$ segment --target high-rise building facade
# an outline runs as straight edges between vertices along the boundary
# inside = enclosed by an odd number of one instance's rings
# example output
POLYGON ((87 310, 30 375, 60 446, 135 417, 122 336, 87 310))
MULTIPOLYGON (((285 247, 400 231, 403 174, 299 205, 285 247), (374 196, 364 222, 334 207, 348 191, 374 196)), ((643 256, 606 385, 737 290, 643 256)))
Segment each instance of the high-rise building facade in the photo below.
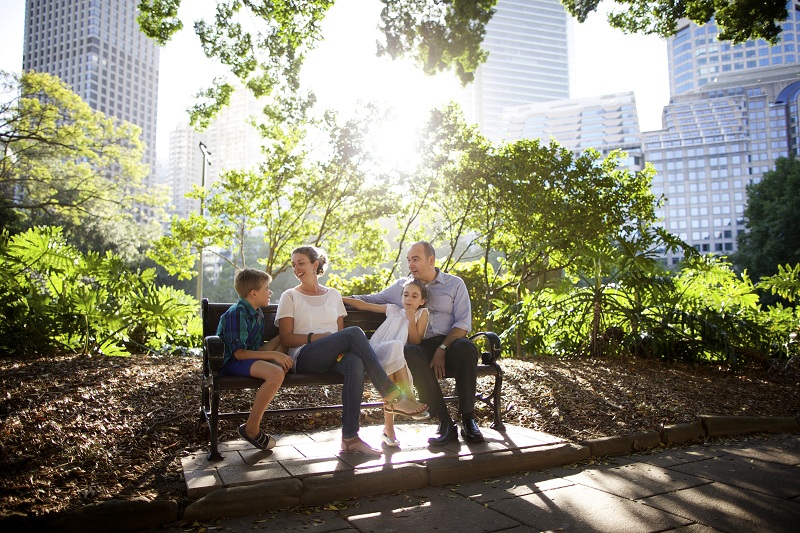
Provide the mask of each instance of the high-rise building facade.
POLYGON ((797 63, 800 55, 800 0, 790 0, 787 4, 789 17, 782 25, 781 41, 774 46, 761 39, 734 45, 728 42, 719 42, 718 37, 718 28, 713 20, 701 27, 685 19, 680 22, 674 35, 667 39, 670 86, 670 92, 672 96, 683 94, 713 82, 717 76, 728 73, 736 73, 759 68, 797 63))
POLYGON ((502 116, 502 122, 506 128, 506 140, 527 139, 539 139, 547 145, 552 137, 561 145, 575 152, 582 152, 589 148, 593 148, 604 154, 616 149, 624 150, 628 155, 628 160, 621 163, 628 169, 637 170, 643 168, 642 151, 642 138, 639 126, 634 92, 626 92, 600 96, 540 103, 506 108, 502 116))
POLYGON ((151 177, 155 175, 157 103, 159 72, 159 47, 140 31, 136 20, 138 0, 26 0, 25 39, 23 53, 23 70, 32 70, 57 76, 94 109, 110 116, 133 123, 142 129, 142 139, 146 146, 144 161, 151 168, 151 177))
MULTIPOLYGON (((659 212, 665 228, 678 236, 704 254, 730 255, 737 250, 736 236, 745 231, 746 186, 759 181, 764 173, 774 168, 776 159, 798 153, 798 95, 800 91, 800 64, 761 68, 738 74, 732 73, 720 76, 700 89, 673 97, 663 114, 664 130, 643 133, 645 159, 653 163, 658 171, 653 184, 653 193, 666 197, 666 205, 659 212)), ((682 257, 664 253, 665 264, 676 265, 682 257)))
POLYGON ((567 13, 558 0, 499 0, 496 6, 496 12, 487 26, 483 47, 489 54, 487 61, 477 69, 474 82, 468 87, 462 105, 468 120, 479 124, 484 135, 492 139, 502 138, 501 115, 505 107, 564 99, 569 97, 567 13))
POLYGON ((172 212, 183 218, 199 209, 199 202, 185 197, 194 185, 200 185, 203 178, 207 188, 217 180, 219 175, 226 170, 235 169, 247 170, 252 169, 262 161, 261 148, 262 140, 257 129, 250 125, 251 119, 260 112, 258 101, 249 90, 240 87, 232 93, 229 105, 222 109, 206 131, 199 133, 187 124, 180 124, 170 133, 169 156, 167 175, 167 184, 171 187, 172 212), (204 155, 199 147, 200 142, 204 143, 210 156, 211 165, 203 169, 204 155))

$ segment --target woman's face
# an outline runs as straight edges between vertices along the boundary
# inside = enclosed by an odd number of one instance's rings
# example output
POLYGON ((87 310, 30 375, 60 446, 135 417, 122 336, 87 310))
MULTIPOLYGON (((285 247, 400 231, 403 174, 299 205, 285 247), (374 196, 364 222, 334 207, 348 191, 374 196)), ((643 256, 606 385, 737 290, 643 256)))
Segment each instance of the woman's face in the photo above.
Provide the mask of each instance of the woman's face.
POLYGON ((318 262, 311 262, 309 257, 301 253, 292 254, 291 263, 294 274, 299 281, 303 282, 304 278, 309 278, 316 279, 317 275, 316 273, 318 266, 318 262))

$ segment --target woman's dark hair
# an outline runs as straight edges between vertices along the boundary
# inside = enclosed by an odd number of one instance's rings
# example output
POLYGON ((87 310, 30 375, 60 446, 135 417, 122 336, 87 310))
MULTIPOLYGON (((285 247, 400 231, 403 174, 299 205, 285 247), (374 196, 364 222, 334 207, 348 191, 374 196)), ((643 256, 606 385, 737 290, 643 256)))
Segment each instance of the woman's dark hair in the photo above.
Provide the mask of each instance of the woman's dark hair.
POLYGON ((428 290, 426 285, 422 282, 410 276, 403 284, 402 286, 405 290, 405 288, 410 285, 414 285, 418 287, 420 291, 422 299, 426 302, 421 306, 424 307, 427 305, 428 297, 428 290))
POLYGON ((318 275, 323 274, 327 266, 328 261, 324 251, 313 246, 305 245, 294 249, 291 255, 298 254, 304 254, 309 260, 312 263, 319 261, 316 273, 318 275))

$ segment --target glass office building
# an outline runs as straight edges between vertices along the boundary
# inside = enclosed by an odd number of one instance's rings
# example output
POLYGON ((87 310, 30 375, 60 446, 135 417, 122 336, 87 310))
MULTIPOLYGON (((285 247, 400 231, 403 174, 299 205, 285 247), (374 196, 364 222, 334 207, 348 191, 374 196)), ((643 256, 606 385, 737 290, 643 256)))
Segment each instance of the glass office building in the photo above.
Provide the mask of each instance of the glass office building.
POLYGON ((144 161, 151 169, 150 182, 154 183, 158 84, 159 78, 159 48, 140 31, 136 20, 138 0, 116 0, 112 1, 88 0, 26 0, 25 39, 23 53, 23 70, 32 70, 57 76, 94 109, 110 116, 133 123, 142 129, 142 139, 146 145, 144 161))
MULTIPOLYGON (((797 153, 798 95, 800 91, 800 65, 761 68, 738 74, 721 75, 698 90, 674 97, 663 113, 664 130, 643 133, 645 158, 654 164, 658 172, 653 184, 653 191, 657 196, 664 195, 668 201, 659 213, 667 230, 679 236, 702 253, 729 255, 736 251, 736 236, 745 231, 746 185, 759 182, 764 173, 775 168, 775 159, 797 153)), ((665 254, 664 261, 669 265, 676 265, 682 257, 665 254)))
POLYGON ((728 42, 717 41, 718 29, 713 20, 701 27, 684 19, 679 25, 675 34, 667 40, 670 80, 670 94, 674 96, 696 89, 713 82, 716 77, 729 73, 739 73, 749 70, 771 66, 787 65, 796 63, 800 54, 798 36, 800 32, 800 1, 794 0, 787 3, 789 17, 782 25, 781 41, 774 46, 761 39, 734 45, 728 42))
POLYGON ((468 88, 462 106, 468 119, 479 124, 484 135, 495 140, 502 136, 501 114, 506 107, 569 98, 567 13, 558 0, 499 0, 496 6, 496 12, 488 25, 482 47, 489 53, 488 61, 477 69, 475 80, 468 88))
POLYGON ((629 170, 639 170, 643 168, 642 139, 639 126, 634 92, 626 92, 593 97, 547 102, 506 108, 502 116, 502 123, 506 129, 505 137, 509 140, 528 139, 538 139, 544 144, 548 144, 551 138, 555 139, 559 144, 575 152, 582 152, 589 148, 593 148, 605 155, 616 149, 624 150, 628 155, 627 160, 620 163, 629 170))

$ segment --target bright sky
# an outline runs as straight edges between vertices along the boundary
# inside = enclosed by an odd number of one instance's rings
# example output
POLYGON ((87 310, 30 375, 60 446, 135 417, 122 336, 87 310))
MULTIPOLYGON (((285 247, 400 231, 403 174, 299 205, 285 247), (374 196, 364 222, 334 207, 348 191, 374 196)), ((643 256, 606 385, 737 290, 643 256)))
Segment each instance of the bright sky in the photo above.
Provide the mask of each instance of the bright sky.
MULTIPOLYGON (((411 138, 414 126, 423 120, 429 109, 447 102, 459 92, 460 86, 451 75, 425 76, 411 62, 397 62, 375 57, 375 42, 379 34, 377 27, 381 5, 377 0, 337 0, 324 21, 324 42, 307 58, 302 78, 315 92, 322 107, 338 109, 344 115, 351 114, 359 101, 373 100, 394 106, 400 119, 391 140, 395 145, 411 138)), ((573 99, 634 90, 642 131, 661 129, 661 113, 669 98, 666 43, 657 37, 628 36, 608 27, 603 14, 593 14, 585 24, 572 23, 571 71, 570 88, 573 99)), ((188 22, 184 19, 185 27, 161 53, 158 128, 158 160, 165 160, 169 133, 178 123, 189 121, 184 110, 190 106, 193 95, 213 77, 215 68, 205 58, 188 22)), ((0 33, 3 37, 3 49, 0 55, 0 69, 17 72, 21 70, 24 35, 24 0, 0 0, 0 33)), ((213 5, 213 0, 184 0, 181 14, 188 13, 193 21, 200 5, 213 5)))

